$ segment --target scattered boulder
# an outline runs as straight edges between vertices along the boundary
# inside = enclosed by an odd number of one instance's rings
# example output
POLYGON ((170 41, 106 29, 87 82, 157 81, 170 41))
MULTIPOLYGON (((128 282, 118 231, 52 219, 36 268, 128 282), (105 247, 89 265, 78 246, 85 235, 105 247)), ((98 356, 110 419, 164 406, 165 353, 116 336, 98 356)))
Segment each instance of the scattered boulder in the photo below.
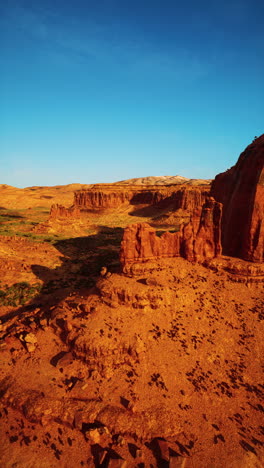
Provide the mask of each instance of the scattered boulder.
POLYGON ((105 266, 101 268, 100 274, 101 276, 105 276, 107 273, 107 269, 105 266))
POLYGON ((35 335, 33 333, 29 333, 25 335, 24 340, 27 343, 35 344, 37 343, 37 339, 35 335))
POLYGON ((121 458, 110 458, 107 465, 108 468, 127 468, 127 461, 121 458))
POLYGON ((169 451, 169 447, 167 441, 163 439, 157 439, 157 445, 160 459, 167 462, 170 460, 169 451))

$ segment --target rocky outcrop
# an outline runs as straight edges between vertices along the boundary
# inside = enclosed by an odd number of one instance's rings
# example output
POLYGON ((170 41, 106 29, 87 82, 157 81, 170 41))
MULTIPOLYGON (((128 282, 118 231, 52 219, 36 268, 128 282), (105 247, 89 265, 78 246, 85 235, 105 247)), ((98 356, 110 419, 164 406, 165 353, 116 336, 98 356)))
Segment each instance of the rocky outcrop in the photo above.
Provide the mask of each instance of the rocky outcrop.
POLYGON ((163 208, 170 206, 173 210, 182 209, 192 211, 202 206, 209 192, 210 186, 190 187, 184 185, 160 186, 132 186, 99 184, 93 186, 87 190, 76 191, 74 198, 74 205, 83 210, 117 208, 125 204, 136 205, 154 205, 163 208))
POLYGON ((231 281, 240 283, 244 283, 248 286, 254 283, 258 283, 260 284, 264 282, 264 263, 254 263, 250 262, 240 259, 231 257, 222 256, 211 260, 207 264, 207 266, 214 271, 222 273, 223 271, 228 273, 228 277, 231 281))
POLYGON ((77 206, 73 206, 69 208, 67 208, 62 205, 57 204, 53 204, 51 207, 50 212, 49 219, 68 218, 78 218, 80 215, 80 210, 77 206))
POLYGON ((264 134, 251 143, 240 156, 235 166, 227 171, 216 176, 212 184, 211 194, 215 199, 223 204, 222 242, 224 254, 255 262, 264 262, 264 134))
POLYGON ((24 388, 14 379, 10 375, 0 381, 0 393, 1 403, 14 409, 21 412, 26 419, 32 423, 40 423, 45 426, 55 421, 60 424, 69 427, 73 430, 78 430, 82 431, 84 426, 107 428, 107 433, 113 436, 114 434, 133 435, 150 440, 155 437, 173 437, 180 432, 180 427, 175 412, 162 407, 156 406, 151 407, 147 410, 139 412, 126 410, 127 409, 104 403, 100 400, 84 398, 85 400, 70 398, 47 397, 43 392, 30 388, 24 388))
POLYGON ((124 272, 130 272, 130 264, 141 262, 181 256, 186 259, 191 261, 202 262, 221 255, 220 229, 221 223, 221 214, 222 206, 211 197, 209 197, 204 204, 201 210, 197 210, 188 224, 181 226, 179 232, 164 232, 161 237, 157 236, 154 228, 146 223, 141 223, 130 225, 125 229, 123 239, 121 246, 120 259, 124 272))

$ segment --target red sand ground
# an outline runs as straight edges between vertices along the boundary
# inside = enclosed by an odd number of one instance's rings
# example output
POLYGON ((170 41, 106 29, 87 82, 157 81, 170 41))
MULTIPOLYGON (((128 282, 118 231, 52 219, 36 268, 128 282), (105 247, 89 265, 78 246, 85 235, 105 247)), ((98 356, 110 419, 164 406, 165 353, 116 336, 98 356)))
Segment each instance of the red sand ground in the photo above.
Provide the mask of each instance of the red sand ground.
MULTIPOLYGON (((104 226, 88 236, 72 239, 60 239, 54 243, 2 237, 0 241, 2 289, 17 282, 39 283, 45 287, 31 302, 21 306, 1 306, 2 317, 0 351, 1 358, 0 383, 1 448, 0 463, 2 467, 46 467, 105 466, 114 467, 259 468, 263 466, 264 425, 263 420, 263 318, 264 309, 263 282, 235 282, 238 276, 224 270, 228 261, 240 264, 237 260, 221 259, 213 269, 193 264, 181 258, 140 265, 136 277, 126 277, 119 272, 118 258, 122 230, 112 224, 113 215, 98 214, 98 225, 104 226), (112 274, 100 276, 100 268, 105 265, 112 274)), ((119 213, 119 227, 127 223, 127 213, 119 213)))

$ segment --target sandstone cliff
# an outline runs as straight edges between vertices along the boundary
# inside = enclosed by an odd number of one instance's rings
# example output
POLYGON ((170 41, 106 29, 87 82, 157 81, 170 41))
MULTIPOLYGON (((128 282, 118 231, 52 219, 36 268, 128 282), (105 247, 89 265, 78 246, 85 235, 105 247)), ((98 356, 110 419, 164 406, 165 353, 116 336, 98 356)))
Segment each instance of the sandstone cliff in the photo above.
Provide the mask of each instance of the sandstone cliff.
POLYGON ((210 186, 190 187, 183 185, 159 186, 128 186, 113 184, 97 184, 86 190, 76 191, 74 197, 74 205, 83 210, 118 208, 124 204, 131 205, 153 205, 160 206, 161 208, 169 206, 176 210, 181 208, 192 211, 203 204, 210 190, 210 186))
POLYGON ((211 194, 215 199, 223 204, 222 242, 224 254, 255 262, 260 262, 264 261, 264 134, 251 143, 240 156, 235 166, 227 171, 216 176, 212 184, 211 194))
POLYGON ((125 230, 123 240, 121 244, 120 260, 123 267, 123 272, 129 272, 129 264, 151 260, 157 260, 163 258, 177 257, 181 256, 187 260, 200 262, 211 259, 221 254, 220 230, 221 220, 221 212, 222 206, 211 197, 209 197, 204 204, 200 212, 199 208, 194 214, 191 221, 186 225, 181 225, 180 230, 174 233, 166 232, 159 238, 156 234, 155 229, 146 223, 141 223, 129 225, 125 230))
POLYGON ((56 204, 54 204, 51 206, 49 218, 51 219, 64 218, 76 218, 80 216, 80 211, 78 207, 77 206, 73 206, 69 208, 67 208, 62 205, 56 204))

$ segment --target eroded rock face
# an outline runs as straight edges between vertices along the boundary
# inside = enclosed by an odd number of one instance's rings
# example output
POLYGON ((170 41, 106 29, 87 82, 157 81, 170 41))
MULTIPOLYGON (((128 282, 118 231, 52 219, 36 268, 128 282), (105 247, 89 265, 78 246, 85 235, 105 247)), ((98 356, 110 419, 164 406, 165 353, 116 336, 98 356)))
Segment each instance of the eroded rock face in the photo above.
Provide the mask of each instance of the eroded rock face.
POLYGON ((81 209, 103 209, 116 208, 124 204, 139 205, 159 205, 163 208, 171 204, 174 210, 180 209, 193 211, 201 206, 204 202, 209 191, 209 186, 193 187, 183 186, 151 186, 132 186, 126 187, 123 185, 117 185, 97 184, 86 190, 75 191, 74 205, 81 209))
POLYGON ((22 412, 28 420, 34 423, 41 423, 45 425, 53 420, 77 429, 82 430, 82 424, 95 424, 95 421, 99 422, 103 427, 107 427, 112 433, 127 434, 134 434, 142 437, 142 435, 149 439, 160 436, 172 436, 180 432, 179 424, 174 414, 161 407, 155 407, 143 412, 137 413, 133 413, 119 407, 108 405, 94 399, 85 399, 85 408, 82 401, 76 401, 69 398, 64 401, 60 399, 45 397, 44 393, 36 390, 20 388, 15 380, 10 375, 0 381, 0 385, 1 401, 22 412))
POLYGON ((51 219, 66 218, 78 218, 80 215, 80 211, 78 207, 77 206, 73 206, 69 208, 67 208, 62 205, 57 204, 53 204, 50 210, 50 214, 49 218, 51 219))
POLYGON ((216 176, 212 184, 211 194, 215 199, 223 204, 222 242, 224 254, 255 262, 264 262, 264 134, 252 142, 240 156, 235 166, 227 171, 216 176))
POLYGON ((182 225, 179 231, 174 233, 166 232, 159 238, 156 234, 155 229, 146 223, 140 223, 131 225, 126 228, 121 246, 120 259, 124 272, 127 272, 127 266, 134 263, 142 262, 164 258, 177 257, 181 256, 187 260, 200 262, 214 258, 221 254, 220 230, 222 206, 211 197, 209 197, 200 210, 195 211, 191 220, 186 226, 182 225))
POLYGON ((191 222, 184 226, 182 230, 183 234, 180 242, 181 244, 181 256, 191 261, 202 262, 205 260, 209 260, 218 256, 221 255, 222 250, 220 237, 221 229, 222 205, 214 200, 212 197, 208 197, 202 208, 201 213, 195 212, 191 222))

